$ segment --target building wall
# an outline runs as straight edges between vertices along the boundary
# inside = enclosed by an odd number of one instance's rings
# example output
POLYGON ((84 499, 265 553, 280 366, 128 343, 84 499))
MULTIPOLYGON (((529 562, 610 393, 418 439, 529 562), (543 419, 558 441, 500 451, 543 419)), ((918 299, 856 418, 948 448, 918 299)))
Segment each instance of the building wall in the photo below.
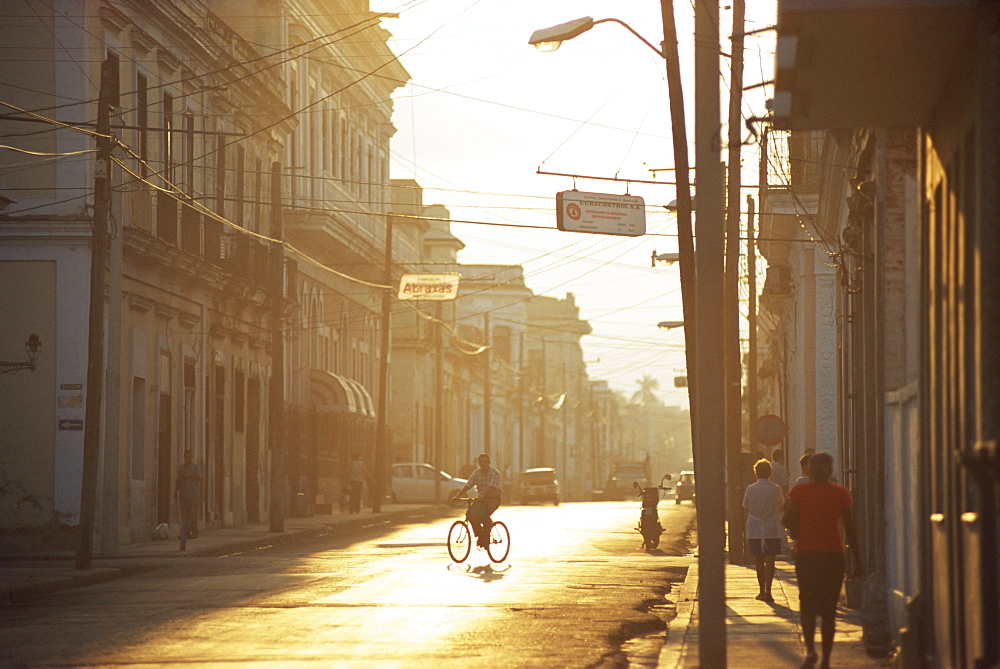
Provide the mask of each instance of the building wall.
POLYGON ((57 486, 56 474, 57 434, 52 428, 59 416, 70 414, 82 402, 79 392, 71 388, 56 394, 58 344, 56 336, 56 263, 51 260, 13 260, 0 257, 0 285, 18 286, 21 290, 0 293, 0 314, 4 323, 0 354, 4 362, 20 362, 29 360, 24 343, 33 332, 43 344, 35 370, 19 370, 0 375, 0 466, 0 513, 6 527, 31 527, 69 521, 73 510, 70 490, 57 486))

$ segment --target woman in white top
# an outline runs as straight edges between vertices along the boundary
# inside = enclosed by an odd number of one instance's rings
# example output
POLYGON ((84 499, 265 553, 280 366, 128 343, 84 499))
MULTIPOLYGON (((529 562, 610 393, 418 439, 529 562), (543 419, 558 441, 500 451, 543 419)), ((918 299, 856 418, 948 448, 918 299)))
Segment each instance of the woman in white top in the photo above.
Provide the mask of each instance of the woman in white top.
POLYGON ((770 603, 774 601, 771 595, 771 587, 775 570, 775 557, 780 551, 783 532, 781 517, 784 504, 784 497, 780 487, 770 481, 772 471, 770 462, 764 458, 754 464, 754 471, 758 480, 746 488, 742 506, 747 510, 746 534, 751 553, 755 558, 755 563, 760 592, 756 599, 770 603))

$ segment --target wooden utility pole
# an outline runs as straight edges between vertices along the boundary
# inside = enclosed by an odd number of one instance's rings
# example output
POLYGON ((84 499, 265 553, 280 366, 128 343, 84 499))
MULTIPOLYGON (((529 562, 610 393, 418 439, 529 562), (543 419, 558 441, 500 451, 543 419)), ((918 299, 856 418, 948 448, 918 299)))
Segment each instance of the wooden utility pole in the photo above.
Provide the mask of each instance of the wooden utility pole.
POLYGON ((749 294, 748 315, 749 342, 747 368, 747 404, 748 424, 751 430, 755 429, 758 417, 758 368, 757 315, 756 250, 755 202, 752 196, 747 195, 748 211, 748 290, 749 294))
POLYGON ((108 237, 107 225, 111 194, 111 150, 110 123, 111 109, 119 105, 119 58, 111 52, 102 63, 98 103, 95 174, 94 185, 94 211, 92 223, 92 253, 90 279, 88 341, 88 361, 83 461, 80 510, 79 541, 76 553, 75 568, 88 571, 92 565, 93 540, 96 512, 98 473, 100 456, 101 412, 104 371, 104 355, 105 265, 107 257, 108 237))
POLYGON ((696 220, 697 249, 696 260, 697 294, 696 317, 699 344, 697 348, 697 389, 694 456, 697 486, 706 494, 698 496, 697 515, 699 542, 699 657, 702 666, 718 668, 726 667, 725 586, 725 497, 715 493, 724 489, 725 446, 725 427, 714 412, 725 408, 725 378, 722 352, 723 346, 724 205, 723 176, 719 153, 721 143, 719 7, 714 1, 695 4, 695 110, 696 179, 698 186, 696 220))
POLYGON ((388 447, 388 389, 390 341, 391 311, 392 262, 393 252, 393 217, 387 214, 385 230, 385 251, 383 279, 387 287, 383 289, 380 339, 379 384, 378 388, 374 488, 372 511, 376 513, 381 512, 386 478, 388 447))
POLYGON ((488 310, 484 314, 484 348, 483 352, 484 360, 483 388, 484 396, 484 431, 483 436, 484 452, 492 458, 492 391, 491 368, 491 355, 490 314, 488 310))
MULTIPOLYGON (((439 472, 442 468, 441 453, 444 431, 443 367, 443 310, 441 301, 436 302, 436 321, 433 328, 436 354, 435 359, 434 381, 435 389, 435 414, 434 441, 432 447, 433 452, 432 456, 435 469, 439 472)), ((434 498, 436 503, 441 502, 441 476, 435 475, 435 483, 434 498)))
POLYGON ((688 382, 689 410, 692 427, 696 424, 697 374, 696 347, 698 341, 696 315, 696 272, 692 223, 692 201, 690 181, 686 123, 673 0, 660 0, 664 38, 660 51, 665 63, 668 88, 673 148, 677 203, 676 213, 678 229, 679 268, 682 298, 682 310, 684 319, 685 349, 688 382))
POLYGON ((745 0, 734 0, 732 4, 733 18, 730 92, 728 126, 728 168, 727 195, 724 327, 726 394, 725 404, 726 456, 728 479, 728 535, 729 561, 733 564, 743 564, 745 537, 742 502, 744 476, 742 460, 742 366, 740 344, 739 284, 739 265, 741 254, 740 223, 741 187, 742 103, 745 0))
POLYGON ((287 501, 284 383, 284 316, 285 298, 282 208, 281 167, 279 162, 274 161, 271 170, 271 235, 273 239, 271 253, 272 319, 272 372, 268 390, 269 422, 269 443, 271 455, 269 528, 270 532, 283 532, 287 501))

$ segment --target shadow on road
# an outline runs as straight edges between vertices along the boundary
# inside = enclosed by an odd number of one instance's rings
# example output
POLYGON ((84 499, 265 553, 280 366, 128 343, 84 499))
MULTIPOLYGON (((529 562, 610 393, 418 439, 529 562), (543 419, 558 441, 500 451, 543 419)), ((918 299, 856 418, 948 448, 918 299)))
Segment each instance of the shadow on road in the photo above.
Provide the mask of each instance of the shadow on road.
POLYGON ((487 582, 494 581, 502 579, 507 571, 511 568, 510 565, 494 565, 490 564, 477 566, 473 566, 465 564, 450 564, 447 569, 453 573, 474 577, 487 582))

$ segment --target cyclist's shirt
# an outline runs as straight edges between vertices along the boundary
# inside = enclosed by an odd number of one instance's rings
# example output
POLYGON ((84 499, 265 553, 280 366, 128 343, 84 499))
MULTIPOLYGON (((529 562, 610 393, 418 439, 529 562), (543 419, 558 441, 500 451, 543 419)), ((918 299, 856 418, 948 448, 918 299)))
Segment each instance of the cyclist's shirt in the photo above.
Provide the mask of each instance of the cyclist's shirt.
POLYGON ((483 496, 488 488, 494 488, 501 491, 501 475, 497 469, 490 467, 484 475, 482 468, 478 468, 468 477, 467 482, 470 486, 475 484, 478 494, 483 496))

